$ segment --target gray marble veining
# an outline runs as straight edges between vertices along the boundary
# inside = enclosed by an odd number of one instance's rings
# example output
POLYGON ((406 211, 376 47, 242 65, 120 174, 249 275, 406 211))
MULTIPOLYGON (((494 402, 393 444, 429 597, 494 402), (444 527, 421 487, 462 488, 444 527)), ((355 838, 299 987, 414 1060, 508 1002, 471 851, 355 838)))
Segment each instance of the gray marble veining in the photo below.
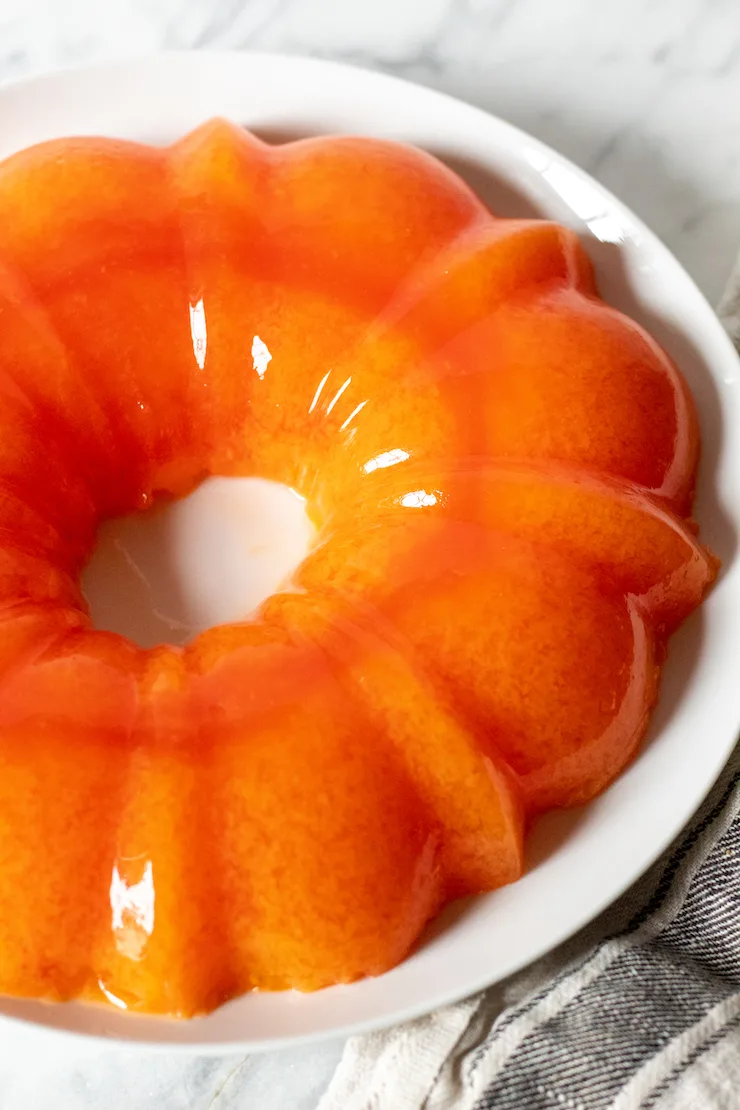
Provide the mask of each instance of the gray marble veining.
POLYGON ((596 6, 592 0, 305 0, 71 0, 0 0, 0 78, 16 77, 46 69, 164 49, 249 47, 328 56, 387 70, 451 92, 507 118, 555 146, 603 181, 644 217, 688 267, 710 298, 716 300, 740 235, 740 153, 736 139, 735 105, 740 84, 740 21, 735 0, 609 0, 596 6))

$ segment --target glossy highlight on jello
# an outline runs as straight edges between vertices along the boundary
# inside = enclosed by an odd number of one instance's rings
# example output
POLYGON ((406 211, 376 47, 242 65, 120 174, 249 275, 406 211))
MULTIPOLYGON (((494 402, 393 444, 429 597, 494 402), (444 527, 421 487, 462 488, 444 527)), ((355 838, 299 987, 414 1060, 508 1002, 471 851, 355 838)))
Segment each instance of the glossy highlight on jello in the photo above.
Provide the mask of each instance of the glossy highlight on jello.
POLYGON ((314 989, 382 973, 406 956, 433 915, 452 898, 495 888, 520 877, 526 822, 547 808, 583 803, 602 791, 636 754, 655 700, 667 636, 700 602, 716 574, 716 560, 699 543, 690 516, 698 453, 698 430, 691 397, 677 369, 644 330, 598 299, 590 264, 575 234, 550 222, 496 219, 456 175, 418 149, 358 138, 318 138, 273 147, 225 121, 213 121, 166 149, 92 137, 54 141, 14 155, 0 171, 0 993, 55 1000, 79 998, 143 1012, 190 1017, 249 989, 314 989), (283 483, 305 498, 317 539, 288 590, 271 596, 253 620, 212 628, 182 647, 144 648, 92 626, 78 582, 101 521, 188 493, 210 474, 259 476, 283 483))

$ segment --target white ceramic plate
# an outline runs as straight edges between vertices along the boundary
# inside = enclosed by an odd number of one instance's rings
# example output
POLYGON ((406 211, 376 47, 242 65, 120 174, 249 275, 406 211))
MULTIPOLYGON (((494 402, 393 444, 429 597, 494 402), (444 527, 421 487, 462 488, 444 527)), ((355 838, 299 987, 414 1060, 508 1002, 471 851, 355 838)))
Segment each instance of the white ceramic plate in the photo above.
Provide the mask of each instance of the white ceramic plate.
POLYGON ((697 513, 704 538, 725 561, 721 579, 707 603, 672 642, 660 703, 646 748, 634 764, 601 798, 577 814, 550 815, 531 839, 527 874, 515 885, 473 901, 464 911, 450 914, 413 956, 385 976, 311 994, 248 994, 204 1018, 185 1023, 134 1017, 97 1007, 0 1000, 0 1013, 69 1032, 150 1044, 218 1049, 236 1046, 253 1049, 367 1029, 409 1018, 471 993, 521 967, 578 929, 637 878, 677 833, 707 792, 732 748, 740 722, 740 568, 732 553, 740 494, 740 363, 709 305, 671 254, 623 205, 572 164, 522 132, 472 107, 399 80, 327 62, 267 55, 193 53, 52 76, 6 87, 0 91, 0 157, 43 139, 74 133, 96 133, 155 142, 170 141, 217 113, 278 139, 327 132, 351 132, 412 142, 434 152, 461 173, 498 212, 507 215, 543 214, 577 229, 594 261, 605 298, 643 322, 674 357, 689 381, 700 411, 704 449, 697 513))

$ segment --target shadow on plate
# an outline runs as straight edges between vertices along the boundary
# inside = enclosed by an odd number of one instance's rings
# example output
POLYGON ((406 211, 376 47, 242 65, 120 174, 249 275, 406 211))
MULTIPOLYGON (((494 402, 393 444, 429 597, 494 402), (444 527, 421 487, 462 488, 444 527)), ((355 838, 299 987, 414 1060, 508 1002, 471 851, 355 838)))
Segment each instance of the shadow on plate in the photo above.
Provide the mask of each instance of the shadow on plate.
MULTIPOLYGON (((725 431, 718 389, 708 365, 687 334, 679 330, 675 324, 648 308, 637 295, 628 274, 624 249, 619 244, 598 240, 574 214, 574 222, 580 229, 581 240, 594 265, 600 289, 605 300, 644 326, 676 362, 691 388, 700 417, 703 446, 698 488, 697 515, 702 526, 702 533, 727 568, 735 554, 738 538, 732 521, 719 499, 715 477, 723 446, 725 431)), ((655 743, 680 708, 681 699, 695 669, 704 636, 704 616, 698 610, 670 641, 667 665, 663 672, 660 697, 642 750, 655 743)), ((522 186, 478 163, 457 157, 437 148, 430 151, 462 177, 493 212, 504 217, 541 218, 547 215, 545 208, 537 204, 522 186)), ((551 812, 538 819, 529 835, 527 846, 527 871, 532 871, 556 851, 586 818, 588 806, 572 810, 551 812)), ((446 931, 469 912, 476 899, 464 899, 449 905, 424 933, 422 944, 446 931)), ((279 144, 307 137, 310 133, 286 129, 265 129, 257 132, 264 140, 279 144)), ((699 198, 687 194, 686 203, 697 203, 699 198)), ((635 175, 649 171, 643 166, 635 166, 635 175)), ((667 172, 653 165, 649 172, 667 172)), ((635 199, 629 196, 624 199, 629 204, 635 199)))
MULTIPOLYGON (((537 818, 528 833, 525 846, 525 873, 530 874, 560 849, 582 823, 588 819, 588 805, 566 810, 554 810, 537 818)), ((427 925, 418 943, 418 947, 422 947, 447 932, 475 910, 479 896, 473 895, 455 901, 446 906, 439 915, 427 925)))

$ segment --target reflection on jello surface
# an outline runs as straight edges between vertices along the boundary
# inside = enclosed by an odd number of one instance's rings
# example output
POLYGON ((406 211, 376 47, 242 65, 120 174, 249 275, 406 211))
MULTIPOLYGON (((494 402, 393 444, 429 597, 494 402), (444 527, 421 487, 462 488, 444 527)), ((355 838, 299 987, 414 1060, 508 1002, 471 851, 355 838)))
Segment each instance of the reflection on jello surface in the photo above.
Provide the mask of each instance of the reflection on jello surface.
POLYGON ((164 149, 101 139, 70 139, 25 151, 0 165, 0 592, 0 992, 49 999, 82 998, 136 1011, 193 1016, 253 988, 311 990, 384 972, 406 956, 430 918, 452 899, 510 883, 522 874, 524 830, 542 810, 586 802, 610 784, 639 748, 653 706, 668 635, 700 603, 718 569, 690 518, 700 438, 691 397, 678 369, 643 329, 599 300, 591 266, 575 233, 547 221, 497 219, 456 175, 422 151, 378 141, 326 137, 273 147, 218 119, 164 149))
POLYGON ((110 898, 112 913, 111 927, 116 936, 116 943, 120 953, 130 959, 137 960, 144 958, 147 940, 153 931, 155 920, 155 891, 151 861, 127 860, 128 868, 123 868, 123 860, 114 864, 110 890, 110 898), (130 870, 132 863, 137 864, 141 876, 134 881, 130 876, 122 875, 119 869, 130 870))

